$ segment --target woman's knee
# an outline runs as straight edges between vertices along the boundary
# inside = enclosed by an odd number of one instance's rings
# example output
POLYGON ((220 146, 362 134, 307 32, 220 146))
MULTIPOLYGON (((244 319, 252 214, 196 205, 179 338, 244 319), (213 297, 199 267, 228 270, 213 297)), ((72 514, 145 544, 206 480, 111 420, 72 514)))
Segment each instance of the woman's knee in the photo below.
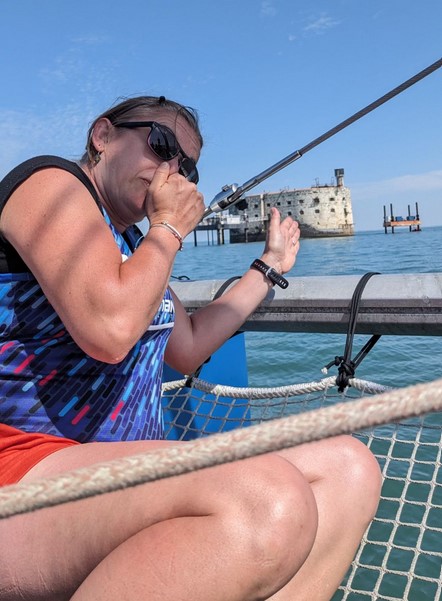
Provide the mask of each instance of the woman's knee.
POLYGON ((378 506, 382 482, 382 478, 379 465, 373 454, 367 446, 358 439, 352 436, 340 436, 334 440, 336 452, 335 459, 342 477, 345 481, 348 492, 356 501, 359 499, 359 506, 366 511, 368 520, 371 520, 375 513, 378 506))
POLYGON ((316 502, 310 486, 299 470, 283 458, 276 455, 268 455, 242 463, 241 471, 246 470, 246 474, 240 472, 239 477, 245 485, 241 493, 240 509, 233 517, 235 531, 238 535, 239 543, 243 547, 244 565, 257 575, 258 580, 257 584, 260 591, 264 590, 269 595, 289 580, 301 566, 309 554, 315 539, 317 528, 317 511, 316 502))
POLYGON ((322 490, 322 497, 328 504, 333 505, 335 499, 339 499, 339 507, 342 513, 352 515, 358 522, 367 524, 373 518, 379 502, 382 480, 378 462, 368 447, 355 437, 349 436, 339 436, 307 444, 284 451, 284 456, 301 470, 314 489, 322 490))
POLYGON ((369 448, 365 444, 355 437, 351 436, 343 436, 338 439, 341 446, 345 464, 350 476, 354 481, 367 483, 376 491, 380 491, 381 481, 381 473, 379 465, 375 457, 369 448))

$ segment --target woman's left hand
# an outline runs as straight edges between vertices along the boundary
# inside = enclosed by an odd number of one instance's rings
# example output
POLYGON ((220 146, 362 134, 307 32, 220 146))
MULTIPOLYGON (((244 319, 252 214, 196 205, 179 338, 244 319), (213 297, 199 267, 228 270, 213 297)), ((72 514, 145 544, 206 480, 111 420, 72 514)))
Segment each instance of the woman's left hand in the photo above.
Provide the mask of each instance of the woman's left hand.
POLYGON ((272 206, 271 210, 270 219, 266 242, 262 260, 282 274, 286 273, 291 270, 295 262, 297 254, 299 250, 299 242, 300 232, 298 223, 289 216, 282 220, 278 209, 272 206))

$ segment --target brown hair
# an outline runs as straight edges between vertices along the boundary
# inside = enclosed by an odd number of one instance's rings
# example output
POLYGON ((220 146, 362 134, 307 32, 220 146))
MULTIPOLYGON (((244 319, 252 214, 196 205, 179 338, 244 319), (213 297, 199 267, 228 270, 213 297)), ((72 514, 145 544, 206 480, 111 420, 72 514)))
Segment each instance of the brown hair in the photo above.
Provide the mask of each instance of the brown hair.
POLYGON ((197 111, 191 107, 182 105, 174 101, 167 99, 163 96, 156 97, 152 96, 138 96, 140 97, 127 98, 110 108, 94 119, 87 133, 86 151, 81 158, 81 162, 95 162, 98 153, 92 142, 92 136, 95 125, 100 118, 107 118, 114 125, 126 120, 129 116, 141 119, 151 110, 157 110, 159 109, 173 113, 182 117, 186 120, 196 133, 201 147, 203 146, 203 140, 200 129, 197 111))

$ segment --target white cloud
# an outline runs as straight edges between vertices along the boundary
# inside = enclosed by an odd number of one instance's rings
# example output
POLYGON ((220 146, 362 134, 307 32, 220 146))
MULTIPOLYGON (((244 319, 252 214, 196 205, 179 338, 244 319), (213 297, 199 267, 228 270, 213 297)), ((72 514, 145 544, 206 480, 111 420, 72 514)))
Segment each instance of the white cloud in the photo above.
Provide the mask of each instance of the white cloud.
POLYGON ((360 198, 371 198, 375 196, 393 197, 402 194, 429 192, 432 191, 442 191, 442 170, 429 171, 431 172, 412 175, 410 174, 376 182, 363 183, 359 184, 352 184, 352 193, 360 198))
POLYGON ((93 119, 93 114, 85 109, 84 105, 80 103, 71 103, 59 108, 50 114, 37 114, 31 110, 23 111, 18 111, 3 109, 0 125, 0 178, 16 165, 26 159, 39 154, 59 154, 67 158, 78 158, 83 152, 88 124, 93 119))
POLYGON ((74 93, 76 97, 82 96, 85 101, 98 96, 110 88, 110 83, 116 79, 116 68, 110 64, 104 64, 98 63, 92 66, 85 55, 76 48, 74 48, 53 59, 53 63, 41 69, 38 74, 43 85, 43 91, 47 96, 53 94, 59 96, 64 93, 70 96, 74 93))
POLYGON ((39 154, 59 154, 67 158, 78 158, 83 152, 87 130, 92 119, 113 101, 112 91, 118 81, 117 64, 104 62, 91 65, 89 58, 90 45, 104 44, 108 37, 91 35, 72 39, 71 47, 52 57, 51 61, 38 71, 40 98, 34 97, 28 107, 22 110, 16 109, 10 105, 0 106, 2 117, 0 121, 0 178, 21 161, 39 154))
POLYGON ((35 119, 31 112, 23 113, 11 110, 3 109, 0 124, 0 177, 2 177, 24 157, 26 156, 27 150, 35 137, 41 136, 42 132, 42 125, 39 121, 35 119))
POLYGON ((333 18, 324 13, 322 13, 319 17, 315 19, 303 28, 305 32, 312 32, 317 34, 321 34, 330 29, 340 24, 340 21, 333 18))
POLYGON ((111 39, 110 36, 104 35, 92 34, 85 35, 73 37, 72 36, 71 40, 74 44, 89 45, 100 45, 104 43, 108 43, 111 39))
POLYGON ((272 17, 276 15, 277 11, 272 0, 262 0, 260 14, 265 17, 272 17))

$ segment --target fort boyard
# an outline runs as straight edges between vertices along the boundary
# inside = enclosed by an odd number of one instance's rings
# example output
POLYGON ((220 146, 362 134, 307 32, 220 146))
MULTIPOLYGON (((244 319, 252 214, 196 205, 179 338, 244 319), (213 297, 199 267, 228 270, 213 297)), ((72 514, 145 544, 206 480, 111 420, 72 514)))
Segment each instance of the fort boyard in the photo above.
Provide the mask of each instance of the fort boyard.
POLYGON ((335 181, 327 185, 317 185, 313 187, 302 189, 285 189, 278 192, 268 192, 247 196, 236 205, 229 210, 231 224, 229 228, 231 243, 259 241, 264 240, 271 206, 277 207, 283 217, 290 215, 300 224, 302 238, 354 236, 354 224, 350 189, 344 186, 344 169, 335 169, 335 181), (233 223, 235 215, 237 227, 233 223))

